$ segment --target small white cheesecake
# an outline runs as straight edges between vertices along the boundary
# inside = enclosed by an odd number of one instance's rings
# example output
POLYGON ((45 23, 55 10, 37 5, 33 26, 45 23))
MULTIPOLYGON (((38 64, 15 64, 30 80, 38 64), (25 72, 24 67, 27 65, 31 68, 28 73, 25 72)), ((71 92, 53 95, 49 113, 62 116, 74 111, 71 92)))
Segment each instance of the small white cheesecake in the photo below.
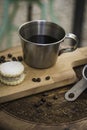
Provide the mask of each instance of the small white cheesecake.
POLYGON ((24 65, 21 63, 17 61, 9 61, 11 62, 6 62, 1 64, 0 67, 0 81, 5 84, 10 85, 15 85, 19 84, 23 81, 25 77, 24 70, 24 65))

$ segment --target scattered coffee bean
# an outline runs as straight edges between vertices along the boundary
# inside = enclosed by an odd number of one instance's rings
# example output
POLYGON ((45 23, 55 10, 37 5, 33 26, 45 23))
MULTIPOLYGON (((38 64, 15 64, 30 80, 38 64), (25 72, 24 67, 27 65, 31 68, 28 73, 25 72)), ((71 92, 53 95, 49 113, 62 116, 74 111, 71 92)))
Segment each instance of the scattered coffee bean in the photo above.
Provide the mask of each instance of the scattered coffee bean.
POLYGON ((58 99, 58 97, 59 96, 55 95, 53 97, 54 100, 58 99))
POLYGON ((37 78, 36 81, 39 82, 42 80, 39 78, 37 78))
POLYGON ((47 102, 46 105, 47 107, 51 107, 52 105, 52 103, 51 102, 47 102))
POLYGON ((3 62, 0 58, 0 63, 4 63, 3 62))
MULTIPOLYGON (((23 62, 23 57, 21 56, 16 57, 12 57, 12 55, 13 54, 9 53, 8 52, 7 57, 12 59, 12 61, 17 61, 17 60, 21 62, 22 60, 23 62)), ((0 63, 8 62, 5 60, 5 56, 3 55, 1 56, 0 57, 0 63)), ((39 80, 38 81, 39 83, 39 80)))
POLYGON ((3 60, 2 63, 5 63, 6 61, 7 60, 3 60))
POLYGON ((2 61, 5 60, 5 56, 1 56, 0 58, 2 61))
POLYGON ((7 56, 9 57, 7 58, 12 58, 12 54, 9 53, 7 56))
POLYGON ((47 76, 46 75, 45 80, 49 80, 50 78, 50 76, 47 76))
POLYGON ((21 61, 19 62, 23 61, 23 57, 22 56, 19 56, 17 57, 18 61, 21 61))
POLYGON ((39 104, 42 105, 43 105, 43 103, 40 99, 39 104))
POLYGON ((45 98, 41 98, 41 100, 42 102, 46 102, 46 99, 45 98))
POLYGON ((33 82, 37 82, 37 79, 36 78, 32 78, 32 80, 33 82))
POLYGON ((0 63, 4 63, 3 62, 0 58, 0 63))
POLYGON ((39 78, 32 78, 32 81, 35 82, 40 82, 42 80, 39 78))
POLYGON ((2 63, 6 62, 5 57, 6 56, 1 56, 0 59, 0 63, 2 63))
POLYGON ((16 57, 12 57, 13 62, 14 61, 17 61, 16 57))

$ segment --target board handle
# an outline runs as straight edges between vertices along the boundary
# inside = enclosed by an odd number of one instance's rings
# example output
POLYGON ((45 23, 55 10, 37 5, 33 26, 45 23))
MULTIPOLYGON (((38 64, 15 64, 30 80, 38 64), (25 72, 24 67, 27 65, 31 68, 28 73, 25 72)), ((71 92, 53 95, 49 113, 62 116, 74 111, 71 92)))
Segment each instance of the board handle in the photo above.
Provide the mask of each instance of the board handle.
POLYGON ((77 48, 75 51, 67 53, 62 53, 64 54, 60 55, 59 59, 62 59, 60 58, 64 59, 64 61, 69 59, 69 63, 68 61, 67 63, 70 67, 71 68, 82 65, 87 64, 87 47, 83 47, 81 48, 77 48))

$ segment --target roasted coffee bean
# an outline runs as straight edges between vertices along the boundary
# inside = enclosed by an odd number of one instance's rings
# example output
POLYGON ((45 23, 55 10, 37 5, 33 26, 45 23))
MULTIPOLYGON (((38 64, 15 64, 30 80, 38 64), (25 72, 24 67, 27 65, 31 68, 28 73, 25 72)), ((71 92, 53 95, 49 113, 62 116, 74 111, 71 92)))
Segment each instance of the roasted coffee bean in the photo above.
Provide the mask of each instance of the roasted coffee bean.
POLYGON ((42 80, 39 78, 32 78, 32 81, 35 82, 40 82, 42 80))
POLYGON ((0 63, 2 63, 6 62, 5 57, 6 56, 1 56, 0 59, 0 63))
POLYGON ((40 99, 39 104, 42 105, 43 105, 43 103, 40 99))
POLYGON ((2 63, 5 63, 6 61, 7 60, 3 60, 2 63))
POLYGON ((46 99, 45 98, 41 98, 41 100, 42 102, 46 102, 46 99))
POLYGON ((0 63, 4 63, 6 61, 4 60, 2 61, 1 59, 0 63))
POLYGON ((42 80, 39 78, 37 78, 36 81, 39 82, 42 80))
POLYGON ((50 76, 47 76, 46 75, 45 80, 49 80, 50 78, 50 76))
POLYGON ((3 63, 1 59, 0 58, 0 63, 3 63))
POLYGON ((12 54, 9 53, 7 56, 9 57, 7 58, 12 58, 12 54))
POLYGON ((54 100, 57 100, 58 98, 57 94, 56 96, 55 94, 53 97, 54 100))
POLYGON ((12 57, 13 62, 14 61, 17 61, 16 57, 12 57))
POLYGON ((5 56, 1 56, 0 59, 1 61, 5 60, 5 56))
POLYGON ((37 82, 37 79, 36 78, 32 78, 32 80, 33 82, 37 82))
POLYGON ((21 61, 19 62, 23 61, 23 57, 22 56, 19 56, 17 57, 18 61, 21 61))

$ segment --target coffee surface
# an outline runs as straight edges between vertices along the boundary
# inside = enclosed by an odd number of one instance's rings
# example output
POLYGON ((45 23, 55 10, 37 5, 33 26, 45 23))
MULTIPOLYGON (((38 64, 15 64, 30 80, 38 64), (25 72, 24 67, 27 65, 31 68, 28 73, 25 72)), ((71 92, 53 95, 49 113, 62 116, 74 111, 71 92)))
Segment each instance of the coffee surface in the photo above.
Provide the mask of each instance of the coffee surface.
POLYGON ((46 44, 53 43, 59 41, 55 38, 50 36, 44 35, 34 35, 32 36, 28 39, 27 40, 32 42, 42 44, 46 44))

